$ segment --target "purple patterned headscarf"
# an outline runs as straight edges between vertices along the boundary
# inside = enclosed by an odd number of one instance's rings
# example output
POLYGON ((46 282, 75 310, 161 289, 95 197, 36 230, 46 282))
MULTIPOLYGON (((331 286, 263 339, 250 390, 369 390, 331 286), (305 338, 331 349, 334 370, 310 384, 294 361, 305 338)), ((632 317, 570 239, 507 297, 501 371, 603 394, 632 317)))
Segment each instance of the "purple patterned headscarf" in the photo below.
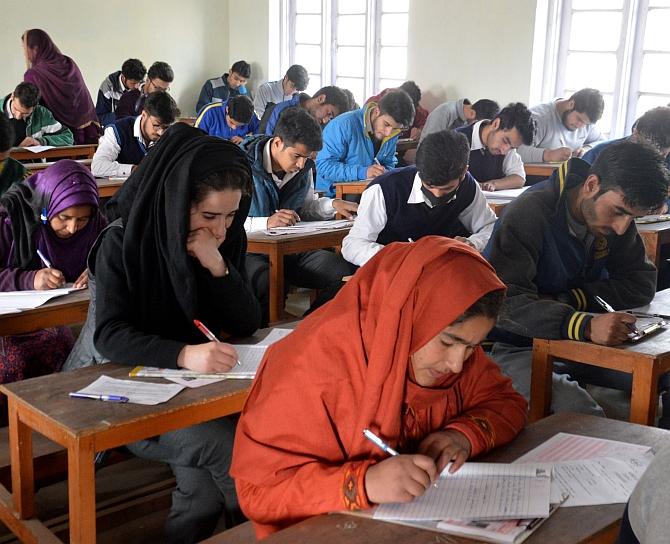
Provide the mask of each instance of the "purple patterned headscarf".
POLYGON ((106 221, 99 211, 99 199, 96 181, 88 169, 76 161, 64 159, 19 183, 14 184, 0 199, 0 203, 7 211, 11 224, 14 242, 10 253, 10 261, 13 266, 27 269, 36 257, 36 249, 40 249, 51 262, 54 267, 63 272, 67 281, 74 281, 86 267, 86 257, 100 231, 104 228, 106 221), (87 205, 93 207, 93 214, 88 224, 69 238, 59 238, 51 227, 49 221, 55 216, 69 207, 87 205))
POLYGON ((35 50, 35 56, 31 60, 32 66, 24 73, 24 80, 35 84, 40 91, 42 102, 54 115, 57 120, 70 128, 78 128, 98 120, 93 102, 77 64, 69 57, 62 54, 45 31, 38 29, 32 29, 25 32, 25 39, 29 50, 35 50))

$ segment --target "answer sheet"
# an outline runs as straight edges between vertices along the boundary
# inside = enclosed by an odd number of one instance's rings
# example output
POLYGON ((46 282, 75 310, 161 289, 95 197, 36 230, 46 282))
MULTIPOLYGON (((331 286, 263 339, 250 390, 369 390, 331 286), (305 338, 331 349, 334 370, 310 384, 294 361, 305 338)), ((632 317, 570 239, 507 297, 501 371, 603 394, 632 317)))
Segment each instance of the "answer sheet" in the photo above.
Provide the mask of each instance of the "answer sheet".
POLYGON ((53 298, 67 294, 74 291, 79 290, 72 287, 46 290, 29 290, 0 292, 0 312, 9 313, 14 313, 5 311, 9 310, 17 310, 34 309, 44 304, 53 298))
POLYGON ((176 384, 161 384, 129 380, 124 380, 112 378, 106 375, 102 375, 90 385, 78 391, 78 393, 96 395, 111 395, 128 397, 128 402, 133 403, 147 405, 155 405, 168 401, 184 389, 184 386, 176 384))
POLYGON ((395 503, 379 505, 373 518, 385 520, 442 520, 446 518, 454 518, 462 520, 479 520, 529 518, 545 517, 549 515, 550 503, 551 470, 548 465, 536 463, 531 464, 475 463, 466 462, 456 474, 449 474, 447 467, 441 474, 436 487, 432 486, 421 496, 408 503, 395 503))

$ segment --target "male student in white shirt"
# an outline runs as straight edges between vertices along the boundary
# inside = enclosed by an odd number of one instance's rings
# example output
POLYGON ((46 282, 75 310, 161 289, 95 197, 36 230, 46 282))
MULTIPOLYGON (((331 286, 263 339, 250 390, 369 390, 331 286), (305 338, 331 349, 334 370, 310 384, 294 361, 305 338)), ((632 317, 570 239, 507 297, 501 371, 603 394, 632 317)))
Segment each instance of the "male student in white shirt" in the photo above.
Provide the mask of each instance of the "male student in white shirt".
POLYGON ((486 246, 496 219, 475 179, 467 172, 470 149, 467 139, 463 134, 445 130, 428 135, 419 145, 416 157, 416 165, 390 171, 376 178, 362 194, 357 217, 351 230, 343 242, 342 256, 354 265, 362 266, 387 244, 396 241, 416 240, 427 235, 440 235, 455 238, 468 244, 480 251, 486 246))

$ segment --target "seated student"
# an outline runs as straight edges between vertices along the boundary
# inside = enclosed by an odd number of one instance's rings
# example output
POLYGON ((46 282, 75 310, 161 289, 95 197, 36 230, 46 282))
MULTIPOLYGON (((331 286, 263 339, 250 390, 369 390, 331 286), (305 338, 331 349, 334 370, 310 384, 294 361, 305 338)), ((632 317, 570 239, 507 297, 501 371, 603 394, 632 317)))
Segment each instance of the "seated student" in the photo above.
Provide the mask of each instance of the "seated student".
POLYGON ((99 88, 96 105, 96 112, 103 127, 113 123, 116 119, 116 108, 120 99, 126 92, 137 89, 144 80, 147 71, 143 63, 138 59, 131 58, 126 60, 122 65, 121 69, 110 74, 104 79, 99 88))
POLYGON ((511 441, 525 425, 526 403, 479 346, 495 321, 505 288, 486 261, 466 245, 445 238, 429 236, 415 243, 391 243, 353 276, 333 301, 302 321, 294 331, 266 352, 238 425, 231 468, 243 512, 253 521, 259 539, 306 518, 331 511, 367 509, 376 504, 409 501, 423 494, 450 461, 456 472, 465 461, 511 441), (391 457, 364 437, 363 432, 367 427, 401 454, 391 457))
POLYGON ((14 137, 13 128, 8 120, 4 115, 0 115, 0 195, 2 195, 12 184, 25 178, 27 173, 26 169, 21 163, 10 157, 10 152, 13 145, 14 137))
POLYGON ((670 499, 670 487, 668 483, 670 468, 670 447, 666 446, 657 453, 637 484, 627 504, 622 521, 620 534, 616 544, 666 544, 670 532, 670 518, 667 510, 670 499))
POLYGON ((667 157, 670 152, 670 107, 658 107, 650 110, 643 114, 635 123, 630 136, 615 140, 612 140, 600 143, 583 155, 582 159, 591 164, 595 161, 599 154, 612 144, 623 141, 629 141, 637 143, 645 143, 653 145, 658 149, 662 156, 667 157))
POLYGON ((332 198, 335 194, 334 183, 375 178, 397 165, 396 146, 400 131, 412 124, 414 113, 414 109, 412 101, 408 94, 399 90, 393 90, 386 94, 379 103, 369 102, 358 110, 348 112, 339 116, 325 127, 323 134, 323 148, 319 153, 316 160, 317 176, 316 188, 332 198))
POLYGON ((140 115, 143 109, 144 102, 149 94, 158 91, 169 92, 171 83, 174 81, 174 73, 171 67, 166 63, 161 61, 157 61, 152 64, 147 73, 147 81, 143 83, 136 89, 125 92, 118 102, 116 109, 116 118, 119 119, 130 116, 136 116, 140 115))
POLYGON ((69 129, 56 120, 51 112, 45 107, 39 104, 40 96, 39 89, 31 83, 24 82, 19 84, 11 94, 4 97, 0 102, 0 109, 9 120, 13 127, 15 136, 13 146, 20 147, 26 147, 43 145, 54 146, 66 146, 74 144, 73 134, 69 129))
MULTIPOLYGON (((637 231, 634 218, 652 213, 662 207, 668 194, 669 177, 659 153, 649 146, 627 142, 610 145, 591 165, 580 159, 574 158, 560 166, 549 179, 535 185, 508 205, 495 227, 485 254, 508 287, 507 296, 496 327, 490 337, 496 342, 490 354, 505 374, 511 377, 517 390, 529 399, 533 338, 566 339, 591 342, 603 345, 616 345, 625 342, 636 317, 622 312, 604 313, 594 297, 599 296, 618 310, 646 305, 654 298, 656 285, 656 268, 646 259, 644 244, 637 231)), ((554 412, 571 411, 603 415, 602 410, 576 380, 617 388, 629 386, 632 375, 574 363, 555 364, 552 400, 554 412)))
POLYGON ((604 101, 600 92, 596 89, 586 88, 576 92, 569 99, 558 99, 554 101, 537 105, 530 109, 536 121, 536 131, 533 144, 529 146, 525 145, 519 148, 519 153, 524 162, 532 163, 549 162, 562 162, 572 157, 580 157, 590 149, 593 144, 602 140, 602 136, 595 123, 602 117, 604 106, 604 101))
POLYGON ((94 175, 100 177, 118 176, 122 177, 129 176, 136 168, 150 149, 158 140, 169 126, 173 124, 180 112, 171 96, 167 92, 157 91, 148 96, 144 104, 142 114, 137 117, 126 117, 115 122, 106 128, 95 153, 91 165, 91 170, 94 175))
POLYGON ((420 138, 421 140, 431 133, 447 130, 452 130, 472 123, 481 120, 494 118, 500 110, 499 105, 495 101, 488 99, 480 99, 473 104, 467 99, 462 99, 455 101, 444 102, 429 113, 420 138))
MULTIPOLYGON (((166 368, 183 368, 209 373, 229 370, 237 361, 236 349, 227 343, 208 341, 192 323, 197 318, 217 334, 223 331, 236 336, 245 336, 255 332, 260 320, 260 308, 244 278, 246 236, 243 228, 250 202, 251 172, 243 152, 230 142, 208 136, 190 126, 177 122, 166 134, 114 197, 114 212, 121 216, 101 236, 90 256, 92 280, 96 286, 94 306, 93 342, 102 359, 132 365, 142 364, 166 368)), ((228 473, 235 425, 229 418, 221 418, 127 445, 130 452, 141 457, 169 463, 178 483, 165 529, 167 542, 182 543, 198 542, 210 536, 222 514, 230 524, 241 521, 234 485, 228 473)), ((92 349, 90 324, 87 320, 85 343, 92 349)))
MULTIPOLYGON (((407 138, 418 139, 426 122, 429 112, 424 108, 420 104, 422 94, 420 89, 416 83, 410 80, 403 83, 398 88, 404 91, 409 95, 413 102, 415 110, 414 120, 411 126, 400 133, 400 138, 407 139, 407 138)), ((392 89, 388 88, 382 91, 377 95, 369 98, 365 103, 372 101, 377 102, 392 89)))
POLYGON ((245 86, 248 80, 251 76, 251 65, 242 59, 234 63, 230 68, 229 73, 225 73, 220 77, 207 80, 203 85, 196 105, 196 112, 200 112, 205 105, 214 102, 222 102, 239 95, 247 95, 248 92, 245 86))
POLYGON ((342 256, 354 265, 362 266, 386 245, 395 241, 417 240, 428 235, 437 235, 455 238, 470 245, 480 251, 486 246, 496 219, 476 181, 467 171, 468 166, 469 146, 466 137, 451 130, 431 134, 417 147, 417 165, 393 170, 374 179, 362 195, 355 223, 342 243, 342 256))
POLYGON ((100 127, 91 96, 78 67, 72 58, 62 54, 46 32, 40 29, 26 30, 22 37, 22 44, 28 68, 24 75, 24 81, 34 84, 40 91, 42 105, 52 112, 55 119, 71 130, 75 144, 92 144, 98 141, 100 127))
POLYGON ((268 103, 277 104, 290 99, 294 94, 304 91, 309 84, 309 78, 307 70, 303 66, 295 64, 291 66, 281 80, 274 81, 261 84, 256 91, 254 99, 254 107, 258 117, 262 118, 268 103))
POLYGON ((222 102, 214 102, 204 107, 197 118, 194 126, 201 129, 211 135, 230 140, 236 144, 240 144, 247 135, 259 133, 259 121, 255 114, 251 99, 243 95, 239 95, 222 102))
MULTIPOLYGON (((63 159, 46 169, 10 187, 0 198, 0 291, 47 290, 61 287, 67 282, 74 282, 74 286, 87 286, 86 257, 105 222, 98 209, 99 203, 97 185, 89 170, 74 160, 63 159), (50 263, 43 262, 37 252, 41 252, 50 263)), ((2 349, 0 353, 0 383, 7 383, 58 371, 72 348, 73 338, 68 327, 52 327, 31 333, 1 337, 2 349)), ((1 402, 0 422, 6 426, 6 401, 4 395, 1 402)))
POLYGON ((261 125, 261 130, 267 135, 273 135, 276 124, 282 112, 288 108, 298 106, 304 109, 315 118, 318 123, 323 127, 330 121, 339 115, 349 111, 349 99, 341 88, 334 86, 328 86, 318 90, 311 99, 307 93, 297 93, 291 99, 269 107, 265 111, 264 117, 267 116, 267 122, 264 128, 261 125))
MULTIPOLYGON (((309 157, 322 147, 322 134, 318 123, 305 109, 291 108, 282 113, 273 136, 260 136, 246 140, 242 145, 252 167, 254 187, 251 209, 245 227, 247 231, 257 231, 279 226, 293 225, 300 220, 317 220, 332 219, 337 211, 349 219, 358 206, 351 202, 325 197, 318 198, 314 191, 313 175, 314 163, 309 157)), ((302 287, 323 289, 352 273, 352 268, 336 253, 324 250, 315 250, 284 256, 284 266, 287 286, 291 284, 302 287)), ((267 255, 247 254, 247 272, 264 312, 264 323, 268 322, 269 302, 269 265, 267 255)))
POLYGON ((490 191, 518 188, 524 185, 526 178, 523 163, 516 150, 520 145, 532 143, 535 127, 535 123, 529 111, 523 103, 513 103, 502 109, 492 120, 485 120, 457 129, 467 137, 470 144, 469 171, 480 184, 483 190, 490 191))

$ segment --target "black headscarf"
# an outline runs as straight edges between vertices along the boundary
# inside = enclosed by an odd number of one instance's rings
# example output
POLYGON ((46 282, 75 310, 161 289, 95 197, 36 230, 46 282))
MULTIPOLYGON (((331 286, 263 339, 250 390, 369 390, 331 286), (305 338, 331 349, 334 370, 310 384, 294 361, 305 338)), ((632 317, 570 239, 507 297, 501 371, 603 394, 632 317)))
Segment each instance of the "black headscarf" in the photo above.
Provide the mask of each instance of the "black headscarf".
POLYGON ((244 222, 248 215, 251 199, 251 170, 244 153, 232 142, 209 136, 200 130, 178 122, 164 134, 108 204, 106 213, 110 221, 120 217, 124 226, 122 257, 131 297, 139 312, 137 323, 148 324, 154 316, 169 315, 176 302, 189 321, 194 318, 198 299, 196 275, 193 258, 189 257, 186 250, 186 242, 189 230, 191 198, 191 184, 213 173, 228 170, 238 170, 246 182, 238 211, 219 250, 229 265, 240 271, 247 244, 244 222))

